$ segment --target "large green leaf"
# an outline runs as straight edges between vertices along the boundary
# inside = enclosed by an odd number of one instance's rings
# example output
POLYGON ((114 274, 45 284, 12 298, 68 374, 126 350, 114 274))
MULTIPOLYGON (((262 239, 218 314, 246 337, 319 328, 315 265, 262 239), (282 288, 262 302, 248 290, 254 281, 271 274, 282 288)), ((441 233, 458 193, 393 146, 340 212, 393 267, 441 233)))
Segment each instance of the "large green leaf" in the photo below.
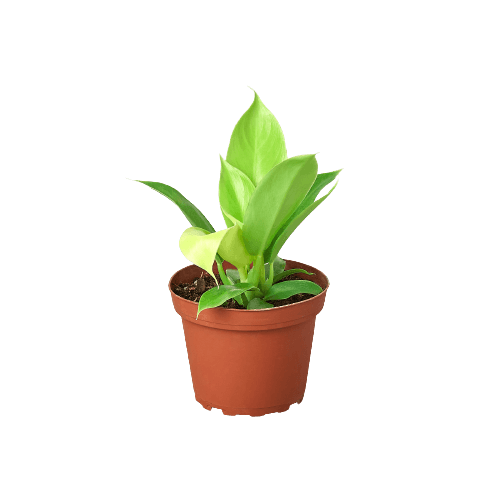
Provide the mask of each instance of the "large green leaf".
POLYGON ((197 317, 204 310, 208 308, 218 307, 228 300, 242 294, 243 292, 255 289, 255 287, 248 283, 239 283, 234 285, 224 285, 217 287, 215 287, 207 291, 201 296, 198 307, 197 317))
POLYGON ((170 186, 158 182, 144 181, 137 180, 137 182, 143 183, 172 201, 179 207, 192 226, 201 228, 211 232, 215 231, 213 227, 200 210, 196 207, 180 193, 175 189, 170 186))
POLYGON ((280 251, 289 237, 307 216, 327 198, 335 188, 337 184, 324 196, 310 205, 300 213, 291 217, 275 236, 273 240, 264 253, 264 259, 269 261, 274 259, 280 251))
MULTIPOLYGON (((265 249, 269 246, 281 227, 291 216, 300 204, 313 184, 317 174, 318 165, 314 155, 302 155, 285 160, 270 171, 256 188, 248 205, 243 222, 243 237, 247 250, 253 255, 262 255, 265 249)), ((266 262, 273 261, 276 255, 271 259, 266 259, 266 262)))
POLYGON ((273 242, 264 254, 265 259, 271 259, 273 255, 277 255, 284 243, 291 233, 287 234, 282 238, 280 238, 286 231, 288 226, 295 220, 297 224, 293 227, 292 232, 304 219, 310 213, 330 194, 333 189, 316 204, 314 204, 316 198, 322 189, 334 180, 341 171, 341 170, 319 174, 302 202, 289 219, 278 232, 273 242), (279 241, 279 249, 275 244, 278 239, 279 241), (312 208, 308 210, 310 206, 312 208), (301 219, 301 214, 303 215, 301 219))
POLYGON ((245 173, 252 182, 256 186, 273 167, 285 160, 287 156, 283 132, 277 120, 261 101, 256 92, 254 100, 250 107, 243 115, 233 130, 227 154, 227 161, 233 166, 245 173))
POLYGON ((243 241, 242 230, 239 225, 236 224, 228 229, 218 248, 218 252, 223 259, 229 262, 238 268, 250 265, 252 261, 252 257, 248 252, 243 241))
POLYGON ((206 271, 216 280, 213 270, 213 264, 220 244, 224 237, 230 229, 227 229, 213 233, 211 233, 204 229, 196 227, 192 227, 185 230, 181 236, 179 244, 181 250, 185 257, 193 263, 206 271))
POLYGON ((229 215, 242 222, 248 203, 255 188, 251 180, 240 170, 234 167, 221 157, 221 172, 219 184, 219 199, 221 208, 228 227, 233 225, 229 215))
POLYGON ((305 293, 317 295, 322 292, 322 288, 318 285, 311 281, 305 280, 295 280, 291 281, 286 281, 273 285, 266 294, 264 298, 265 301, 272 300, 281 300, 300 293, 305 293))

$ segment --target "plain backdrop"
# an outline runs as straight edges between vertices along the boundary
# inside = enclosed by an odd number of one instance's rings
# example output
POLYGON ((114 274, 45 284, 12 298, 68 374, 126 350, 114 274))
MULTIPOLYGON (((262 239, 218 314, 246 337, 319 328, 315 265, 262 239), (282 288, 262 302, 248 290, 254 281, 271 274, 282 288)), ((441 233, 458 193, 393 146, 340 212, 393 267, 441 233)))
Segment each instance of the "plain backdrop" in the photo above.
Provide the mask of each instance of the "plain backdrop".
POLYGON ((500 34, 497 1, 194 2, 140 1, 3 1, 0 7, 0 207, 1 211, 0 496, 4 500, 27 499, 312 498, 323 499, 500 499, 499 232, 500 34), (220 410, 207 411, 195 402, 181 321, 173 309, 167 286, 171 274, 188 264, 178 249, 179 234, 190 225, 171 202, 130 178, 172 184, 201 209, 218 230, 225 226, 218 206, 219 153, 225 156, 233 127, 253 98, 252 86, 283 126, 289 156, 318 152, 320 173, 342 168, 336 192, 291 236, 281 255, 324 270, 331 282, 325 308, 318 317, 304 402, 283 413, 258 418, 223 416, 220 410))

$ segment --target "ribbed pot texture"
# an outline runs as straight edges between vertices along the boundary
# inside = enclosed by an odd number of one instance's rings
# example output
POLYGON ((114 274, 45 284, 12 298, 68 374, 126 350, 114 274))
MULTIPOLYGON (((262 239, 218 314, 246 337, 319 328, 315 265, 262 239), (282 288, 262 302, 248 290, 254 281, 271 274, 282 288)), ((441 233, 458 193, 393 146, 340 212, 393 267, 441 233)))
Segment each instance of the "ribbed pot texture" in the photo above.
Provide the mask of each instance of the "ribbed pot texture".
POLYGON ((286 411, 292 403, 301 403, 305 391, 316 316, 323 308, 329 281, 322 272, 310 266, 294 261, 286 261, 286 269, 301 268, 315 274, 302 276, 324 287, 323 292, 313 298, 290 305, 262 310, 238 310, 219 307, 202 311, 196 320, 198 304, 180 297, 171 290, 181 283, 188 283, 200 276, 200 269, 193 265, 183 268, 172 276, 169 287, 175 309, 182 319, 193 384, 196 399, 205 409, 220 408, 225 415, 242 415, 261 416, 269 413, 286 411))

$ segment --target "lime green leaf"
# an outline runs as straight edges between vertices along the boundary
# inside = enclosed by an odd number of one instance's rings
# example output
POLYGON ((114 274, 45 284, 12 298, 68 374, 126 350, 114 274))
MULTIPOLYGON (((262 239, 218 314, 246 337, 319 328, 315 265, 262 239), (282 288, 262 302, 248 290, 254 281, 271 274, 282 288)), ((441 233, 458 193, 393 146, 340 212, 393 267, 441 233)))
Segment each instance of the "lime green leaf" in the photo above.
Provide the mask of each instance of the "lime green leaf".
MULTIPOLYGON (((262 255, 265 249, 267 249, 283 224, 288 220, 300 204, 313 184, 317 174, 318 165, 314 155, 302 155, 285 160, 270 171, 256 188, 248 205, 243 222, 243 238, 248 252, 253 255, 262 255)), ((275 259, 276 255, 271 259, 266 259, 267 262, 275 259)))
POLYGON ((227 160, 230 164, 243 172, 256 186, 273 167, 285 160, 287 156, 283 132, 277 120, 262 102, 256 93, 251 107, 243 115, 236 125, 232 134, 227 154, 227 160))
POLYGON ((201 228, 211 232, 215 231, 213 227, 198 208, 197 208, 179 192, 170 186, 158 182, 142 181, 138 180, 136 181, 144 184, 168 198, 178 206, 192 226, 201 228))
POLYGON ((264 256, 265 260, 271 260, 276 257, 289 237, 307 216, 327 198, 335 188, 337 184, 324 196, 310 205, 300 213, 291 217, 275 236, 273 240, 266 250, 264 256))
POLYGON ((281 300, 300 293, 306 293, 316 295, 322 292, 322 288, 318 285, 311 281, 305 280, 295 280, 291 281, 286 281, 273 285, 265 295, 264 300, 281 300))
POLYGON ((221 208, 228 227, 231 227, 233 218, 242 221, 249 201, 255 187, 251 180, 241 171, 231 165, 221 157, 221 172, 219 186, 219 199, 221 208))
POLYGON ((275 274, 274 281, 275 283, 288 276, 291 275, 299 273, 304 273, 308 275, 312 275, 314 274, 302 269, 289 269, 291 270, 284 271, 276 275, 275 274))
POLYGON ((271 308, 275 307, 271 304, 270 304, 259 298, 254 298, 248 302, 247 308, 248 310, 255 309, 263 309, 271 308))
POLYGON ((237 224, 226 230, 224 238, 221 241, 218 252, 223 259, 229 262, 238 268, 244 267, 252 262, 252 257, 248 252, 243 241, 242 230, 237 224))
POLYGON ((226 223, 226 227, 230 227, 235 225, 237 223, 232 220, 231 219, 222 208, 220 210, 222 214, 223 219, 224 217, 224 222, 226 223))
POLYGON ((212 267, 219 247, 222 240, 229 230, 227 229, 213 233, 210 233, 204 229, 196 227, 192 227, 185 230, 181 236, 179 244, 181 250, 185 257, 193 263, 206 271, 216 280, 212 267))
POLYGON ((201 296, 198 307, 197 317, 203 310, 220 306, 225 302, 230 299, 240 295, 244 292, 256 288, 248 283, 240 283, 233 285, 224 285, 217 287, 215 287, 207 291, 201 296))

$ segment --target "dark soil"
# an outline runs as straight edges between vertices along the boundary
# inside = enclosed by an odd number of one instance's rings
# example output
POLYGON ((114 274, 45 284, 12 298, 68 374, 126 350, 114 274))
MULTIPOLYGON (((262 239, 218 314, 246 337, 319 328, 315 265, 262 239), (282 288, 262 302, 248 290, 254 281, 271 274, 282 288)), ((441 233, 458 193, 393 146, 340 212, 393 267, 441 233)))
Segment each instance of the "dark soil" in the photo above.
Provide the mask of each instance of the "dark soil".
MULTIPOLYGON (((176 295, 191 301, 198 302, 205 291, 209 290, 217 285, 213 278, 205 272, 199 274, 201 276, 190 283, 181 283, 174 288, 173 291, 176 295)), ((276 307, 297 303, 308 299, 315 296, 311 294, 301 293, 282 300, 272 300, 268 301, 276 307)), ((234 299, 228 300, 220 307, 236 309, 245 309, 245 307, 238 304, 234 299)), ((293 275, 287 276, 278 282, 306 279, 308 275, 303 273, 298 273, 293 275)), ((217 280, 222 283, 218 274, 216 274, 217 280)))

